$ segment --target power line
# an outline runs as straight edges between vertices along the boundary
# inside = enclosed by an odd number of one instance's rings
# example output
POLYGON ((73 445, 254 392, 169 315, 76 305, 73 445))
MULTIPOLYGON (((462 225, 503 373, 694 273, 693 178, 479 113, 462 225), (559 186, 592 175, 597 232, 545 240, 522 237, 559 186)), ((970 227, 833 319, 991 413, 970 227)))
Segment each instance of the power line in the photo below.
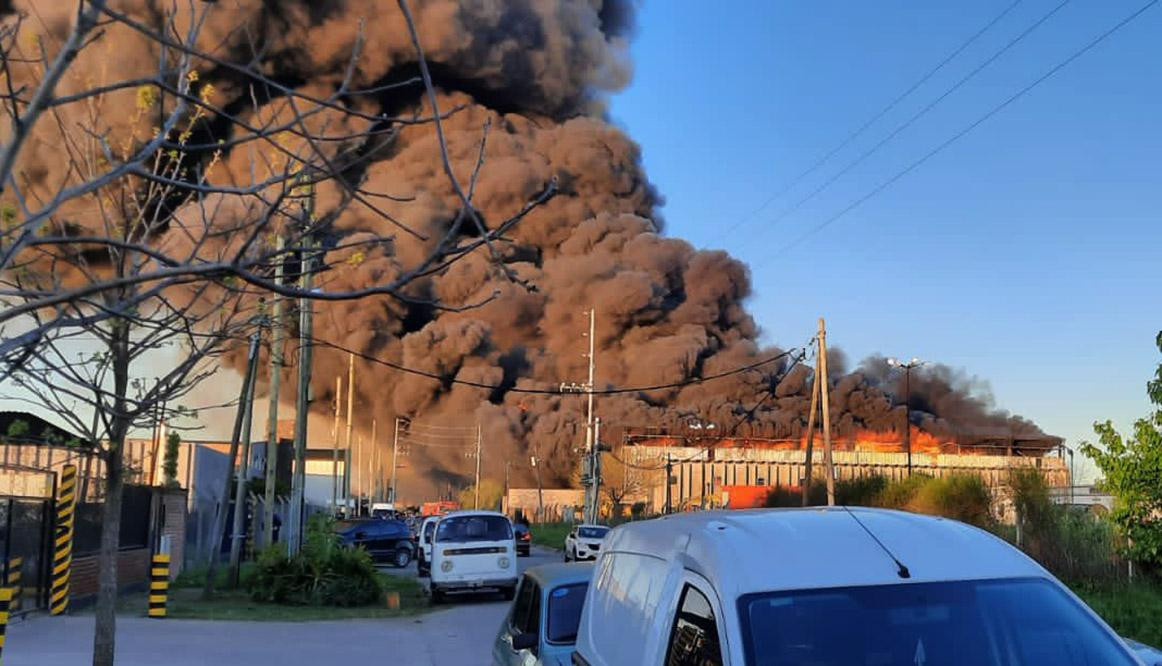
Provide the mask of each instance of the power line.
POLYGON ((1072 0, 1063 0, 972 70, 937 97, 895 128, 888 134, 806 195, 784 210, 770 221, 771 225, 780 222, 798 210, 881 149, 931 111, 951 95, 958 90, 1010 49, 1018 44, 1068 4, 1072 0))
POLYGON ((794 348, 750 364, 725 371, 665 384, 631 387, 620 387, 600 389, 564 390, 559 388, 545 389, 526 388, 483 383, 434 373, 409 367, 389 361, 321 339, 313 338, 311 343, 331 348, 398 371, 424 377, 444 383, 456 384, 477 388, 517 393, 551 395, 608 395, 645 392, 684 387, 748 372, 777 361, 790 355, 798 350, 794 348))
POLYGON ((751 222, 761 212, 777 199, 783 196, 846 147, 930 79, 1018 6, 1024 0, 1015 0, 946 56, 931 69, 895 98, 848 135, 829 151, 817 159, 805 170, 795 177, 782 188, 770 196, 757 208, 746 217, 741 219, 727 229, 724 235, 728 236, 739 228, 751 222))
POLYGON ((842 209, 800 235, 790 242, 753 265, 753 269, 757 269, 776 257, 781 256, 883 191, 1007 107, 1127 25, 1156 4, 1160 0, 1151 0, 1037 78, 921 157, 864 195, 858 198, 842 209))

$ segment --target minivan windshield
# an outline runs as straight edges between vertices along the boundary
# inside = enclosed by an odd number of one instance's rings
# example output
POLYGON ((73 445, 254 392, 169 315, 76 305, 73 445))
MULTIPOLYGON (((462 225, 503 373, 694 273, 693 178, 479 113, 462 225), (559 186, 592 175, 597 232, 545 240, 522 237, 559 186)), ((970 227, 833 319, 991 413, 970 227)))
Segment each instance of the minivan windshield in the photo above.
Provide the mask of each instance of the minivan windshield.
POLYGON ((502 516, 484 515, 445 517, 438 522, 434 541, 439 542, 468 542, 514 540, 511 525, 508 519, 502 516))
POLYGON ((605 527, 581 527, 578 531, 579 538, 598 539, 604 538, 609 529, 605 527))
POLYGON ((742 596, 738 601, 747 666, 845 666, 877 664, 907 666, 1031 666, 1050 663, 1055 666, 1131 666, 1135 663, 1115 638, 1107 633, 1070 597, 1048 581, 1035 579, 1008 579, 877 586, 751 594, 742 596))

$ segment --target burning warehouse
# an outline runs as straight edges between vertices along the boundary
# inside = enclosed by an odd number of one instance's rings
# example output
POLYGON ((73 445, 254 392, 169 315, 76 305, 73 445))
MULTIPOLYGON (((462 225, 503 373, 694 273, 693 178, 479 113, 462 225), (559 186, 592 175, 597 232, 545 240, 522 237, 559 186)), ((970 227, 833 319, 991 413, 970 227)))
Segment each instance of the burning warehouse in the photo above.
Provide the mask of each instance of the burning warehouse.
MULTIPOLYGON (((804 480, 807 444, 805 438, 675 436, 655 433, 626 434, 621 452, 625 465, 638 475, 639 498, 657 511, 666 506, 666 467, 670 469, 669 501, 675 510, 696 507, 752 505, 754 498, 731 502, 730 493, 742 494, 744 488, 800 488, 804 480)), ((979 475, 991 487, 1004 486, 1013 470, 1031 468, 1040 471, 1052 487, 1069 486, 1071 476, 1061 453, 1062 440, 1053 436, 1033 434, 1003 438, 985 436, 946 440, 913 427, 910 455, 897 432, 860 431, 833 439, 833 463, 838 481, 876 475, 898 480, 912 473, 938 477, 954 473, 979 475)), ((813 478, 825 474, 825 452, 817 439, 812 451, 813 478)))

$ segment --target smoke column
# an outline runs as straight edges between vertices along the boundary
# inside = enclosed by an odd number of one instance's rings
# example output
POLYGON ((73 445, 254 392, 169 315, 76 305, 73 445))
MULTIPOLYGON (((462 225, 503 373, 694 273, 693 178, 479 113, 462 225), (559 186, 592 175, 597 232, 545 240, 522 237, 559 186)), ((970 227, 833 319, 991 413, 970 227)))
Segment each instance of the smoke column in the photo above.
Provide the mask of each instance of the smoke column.
MULTIPOLYGON (((377 296, 356 302, 316 304, 315 336, 374 357, 444 376, 496 385, 492 391, 412 376, 357 358, 359 428, 368 432, 373 415, 383 432, 396 414, 424 423, 484 427, 484 475, 499 479, 504 461, 512 461, 515 483, 530 483, 532 473, 522 464, 534 451, 544 462, 547 486, 563 482, 573 473, 584 434, 584 397, 515 393, 511 387, 549 388, 586 379, 586 309, 596 308, 598 388, 666 384, 734 368, 779 353, 758 343, 759 329, 743 305, 751 290, 748 268, 722 251, 703 251, 663 234, 659 197, 641 168, 639 147, 604 118, 604 97, 630 81, 627 45, 635 25, 629 0, 412 0, 417 27, 435 79, 441 111, 456 109, 443 124, 457 176, 466 180, 474 168, 486 121, 491 127, 474 203, 486 222, 506 219, 555 179, 563 192, 521 221, 502 248, 506 265, 536 290, 507 281, 481 252, 414 286, 414 294, 454 308, 500 294, 484 307, 458 313, 377 296)), ((243 61, 260 52, 260 68, 289 87, 326 94, 343 78, 362 26, 363 47, 352 86, 366 88, 407 81, 419 71, 404 21, 394 0, 220 0, 213 8, 200 42, 220 57, 243 61)), ((630 427, 677 426, 693 417, 776 436, 797 436, 805 427, 811 371, 779 361, 753 372, 675 389, 597 398, 598 413, 613 434, 630 427)), ((459 202, 443 172, 433 127, 421 124, 345 146, 371 161, 361 177, 364 189, 410 198, 407 202, 382 201, 382 208, 412 228, 438 238, 458 214, 459 202)), ((996 410, 982 387, 943 366, 913 372, 912 423, 936 435, 966 441, 994 435, 1043 436, 1033 423, 996 410)), ((901 380, 877 357, 848 372, 838 351, 832 361, 832 414, 837 432, 898 429, 903 420, 901 380)), ((323 280, 333 289, 383 284, 415 262, 428 247, 364 206, 353 204, 332 222, 342 239, 371 234, 395 239, 330 272, 323 280)), ((116 26, 102 40, 79 65, 83 71, 112 66, 122 77, 150 64, 153 55, 145 41, 116 26)), ((414 447, 402 487, 420 492, 419 480, 463 482, 473 465, 454 449, 414 447)), ((420 87, 413 84, 349 102, 366 113, 399 115, 430 113, 420 87)), ((200 71, 226 107, 260 116, 284 112, 275 98, 254 113, 247 92, 225 67, 200 71)), ((346 375, 346 355, 320 346, 315 353, 315 405, 330 405, 336 375, 346 375)), ((16 0, 14 9, 39 16, 35 29, 63 36, 73 2, 16 0)), ((170 0, 119 0, 110 4, 144 21, 171 6, 170 0)), ((225 154, 218 179, 243 174, 249 157, 240 150, 225 154)), ((48 186, 59 167, 43 149, 34 173, 48 186)), ((321 187, 317 198, 321 215, 339 201, 336 189, 321 187)), ((371 124, 321 114, 319 122, 347 123, 355 136, 371 124)))

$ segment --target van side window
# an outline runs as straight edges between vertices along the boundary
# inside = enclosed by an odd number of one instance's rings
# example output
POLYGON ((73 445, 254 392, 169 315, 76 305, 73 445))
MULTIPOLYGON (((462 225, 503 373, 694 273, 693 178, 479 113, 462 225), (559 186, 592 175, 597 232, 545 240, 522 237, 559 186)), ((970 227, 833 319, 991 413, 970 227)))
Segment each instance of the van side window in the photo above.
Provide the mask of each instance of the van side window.
POLYGON ((665 662, 666 666, 719 666, 723 664, 716 620, 711 606, 705 595, 688 584, 684 590, 670 638, 665 662))

